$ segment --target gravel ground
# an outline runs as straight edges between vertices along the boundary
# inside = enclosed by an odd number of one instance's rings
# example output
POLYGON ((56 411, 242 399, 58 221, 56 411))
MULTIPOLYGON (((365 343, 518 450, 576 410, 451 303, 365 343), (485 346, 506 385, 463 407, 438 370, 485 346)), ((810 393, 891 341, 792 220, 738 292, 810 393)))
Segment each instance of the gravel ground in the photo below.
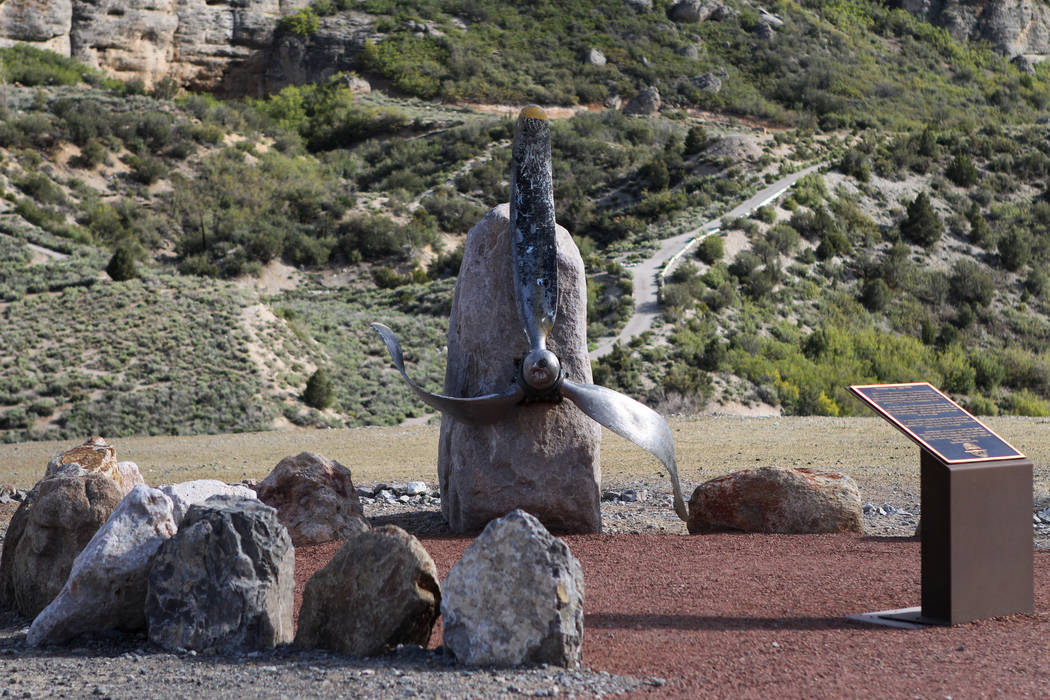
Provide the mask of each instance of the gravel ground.
MULTIPOLYGON (((607 611, 598 613, 599 628, 588 627, 590 663, 609 671, 548 669, 464 669, 445 658, 440 649, 404 649, 389 657, 360 659, 287 647, 255 655, 220 657, 164 652, 142 636, 116 636, 84 641, 70 647, 33 650, 23 644, 29 620, 0 611, 0 697, 218 697, 233 694, 244 697, 476 697, 654 695, 684 696, 693 682, 709 696, 747 696, 723 686, 706 686, 674 665, 632 664, 631 657, 649 654, 647 637, 638 637, 617 662, 600 665, 604 637, 620 636, 607 611)), ((912 567, 917 542, 912 538, 919 516, 917 449, 877 419, 758 419, 710 417, 672 421, 684 489, 723 473, 751 466, 801 466, 844 471, 858 482, 865 505, 864 526, 873 548, 901 549, 905 557, 888 565, 902 570, 912 567)), ((113 440, 119 458, 138 462, 149 484, 171 483, 195 478, 260 479, 283 457, 306 449, 319 452, 350 466, 358 487, 433 478, 437 430, 432 426, 407 428, 113 440)), ((728 552, 713 566, 716 574, 749 540, 690 538, 673 512, 667 478, 633 446, 607 434, 603 449, 604 490, 610 492, 602 507, 605 536, 572 538, 577 547, 612 548, 599 561, 621 556, 638 557, 630 548, 644 539, 651 551, 689 552, 722 542, 728 552), (624 501, 612 496, 633 490, 638 500, 624 501)), ((991 426, 1030 456, 1036 465, 1034 513, 1050 505, 1050 421, 995 419, 991 426)), ((364 508, 374 524, 396 524, 436 544, 450 541, 436 502, 397 504, 370 503, 364 508)), ((39 478, 49 457, 77 443, 0 445, 0 479, 25 490, 39 478)), ((717 636, 716 645, 751 645, 748 635, 758 634, 700 615, 700 632, 717 636)), ((1024 625, 1035 625, 1031 645, 1046 650, 1047 611, 1039 608, 1033 620, 1009 623, 1020 649, 1028 643, 1024 625)), ((1038 563, 1050 556, 1050 522, 1032 525, 1038 563)), ((970 630, 951 628, 952 645, 975 649, 970 630)), ((776 690, 783 697, 814 697, 804 678, 793 691, 783 685, 776 690)), ((791 538, 774 543, 792 563, 803 555, 787 551, 806 542, 791 538)), ((18 504, 0 503, 0 537, 18 504)), ((914 605, 915 580, 890 600, 914 605)), ((699 581, 701 577, 672 565, 669 580, 699 581)), ((908 694, 935 697, 947 682, 908 694)), ((617 576, 616 570, 599 574, 595 601, 603 596, 601 576, 617 576)), ((710 678, 725 660, 697 658, 697 663, 713 663, 710 678)), ((702 581, 701 595, 723 584, 702 581)), ((981 634, 1000 623, 992 621, 972 631, 981 634)), ((922 644, 900 654, 914 659, 922 644)), ((768 553, 748 566, 761 566, 768 553)), ((881 581, 887 572, 871 571, 881 581)))

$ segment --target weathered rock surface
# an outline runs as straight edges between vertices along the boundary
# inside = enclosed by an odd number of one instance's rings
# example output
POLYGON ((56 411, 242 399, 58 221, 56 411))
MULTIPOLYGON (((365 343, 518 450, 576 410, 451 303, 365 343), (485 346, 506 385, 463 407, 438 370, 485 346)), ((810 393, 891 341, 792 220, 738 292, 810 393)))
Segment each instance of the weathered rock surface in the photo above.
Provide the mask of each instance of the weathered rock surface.
POLYGON ((544 663, 572 668, 580 666, 582 655, 584 587, 582 568, 564 542, 551 536, 533 516, 519 510, 489 524, 449 573, 442 586, 443 637, 445 645, 462 664, 512 666, 544 663))
POLYGON ((5 537, 0 562, 0 603, 27 617, 34 617, 58 595, 70 573, 74 560, 99 528, 108 518, 124 495, 113 480, 99 473, 91 473, 78 476, 55 477, 38 482, 23 501, 12 518, 5 537))
POLYGON ((108 630, 141 631, 146 629, 145 604, 149 571, 154 555, 162 543, 176 532, 177 527, 172 515, 172 503, 161 491, 139 484, 124 498, 75 559, 70 574, 58 596, 35 618, 27 635, 29 645, 62 644, 82 634, 100 632, 108 630))
POLYGON ((598 49, 593 47, 586 53, 585 62, 590 65, 599 66, 604 66, 607 62, 606 56, 598 49))
POLYGON ((360 501, 351 479, 351 472, 341 464, 316 453, 304 452, 292 457, 285 457, 255 489, 259 500, 277 509, 279 519, 289 531, 293 544, 317 544, 345 538, 370 526, 364 519, 360 501))
POLYGON ((693 534, 733 530, 749 532, 802 534, 806 533, 863 532, 861 501, 858 487, 850 477, 834 472, 817 473, 803 468, 763 467, 740 471, 713 479, 698 486, 690 498, 687 528, 693 534))
POLYGON ((241 498, 253 499, 257 497, 256 492, 247 486, 227 484, 221 481, 212 479, 202 479, 171 485, 163 485, 158 488, 172 501, 172 516, 177 526, 192 505, 203 502, 214 495, 229 495, 241 498))
POLYGON ((657 113, 661 107, 662 101, 659 91, 655 86, 651 86, 644 89, 632 98, 623 108, 624 114, 639 115, 648 115, 657 113))
MULTIPOLYGON (((519 507, 530 512, 551 529, 575 532, 600 532, 600 427, 568 400, 557 405, 544 403, 516 407, 495 425, 470 425, 442 417, 438 465, 442 512, 453 531, 473 531, 519 507)), ((509 208, 505 203, 491 210, 469 233, 453 302, 448 339, 448 359, 444 389, 445 395, 466 397, 505 390, 515 378, 515 362, 527 352, 527 342, 515 304, 508 228, 509 208)), ((568 232, 559 225, 557 235, 560 300, 555 324, 547 345, 559 357, 566 377, 577 382, 592 382, 586 342, 586 289, 582 259, 568 232)))
POLYGON ((220 495, 190 508, 176 534, 161 545, 151 567, 145 607, 150 641, 168 649, 213 650, 224 653, 270 648, 293 639, 293 594, 294 550, 286 529, 279 521, 275 510, 257 500, 220 495))
POLYGON ((680 23, 694 23, 702 21, 708 18, 714 9, 715 4, 704 0, 681 0, 668 9, 668 17, 673 21, 680 23))
POLYGON ((301 647, 326 649, 353 656, 370 656, 393 650, 400 644, 426 646, 438 615, 441 596, 435 564, 416 538, 396 526, 384 526, 352 535, 329 563, 308 581, 304 590, 295 643, 301 647))
POLYGON ((122 79, 140 78, 148 85, 169 77, 192 89, 221 89, 228 92, 259 92, 296 82, 321 79, 347 68, 363 43, 362 27, 369 25, 358 13, 325 19, 319 31, 307 39, 277 36, 278 20, 308 5, 310 0, 49 0, 8 0, 0 5, 0 45, 22 40, 75 58, 122 79))
POLYGON ((136 484, 146 484, 135 462, 117 462, 115 449, 102 437, 95 436, 88 439, 82 444, 53 457, 48 463, 45 473, 45 479, 61 476, 71 476, 83 473, 99 473, 113 480, 125 496, 136 484))
POLYGON ((1025 56, 1036 59, 1041 59, 1050 53, 1050 5, 1033 0, 902 0, 901 5, 903 9, 945 29, 955 38, 961 40, 986 41, 998 52, 1008 57, 1025 56))

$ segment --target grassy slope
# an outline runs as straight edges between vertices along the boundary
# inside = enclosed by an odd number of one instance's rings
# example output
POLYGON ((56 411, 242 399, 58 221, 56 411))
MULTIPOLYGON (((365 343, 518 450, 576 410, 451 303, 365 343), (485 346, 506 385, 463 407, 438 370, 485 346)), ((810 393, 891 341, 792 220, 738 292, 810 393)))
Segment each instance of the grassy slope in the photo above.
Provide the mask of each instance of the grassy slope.
MULTIPOLYGON (((364 5, 387 38, 361 66, 419 95, 486 100, 593 101, 655 83, 666 101, 663 116, 644 119, 585 115, 555 125, 559 218, 581 236, 592 274, 594 333, 622 324, 623 268, 617 266, 655 238, 685 229, 751 190, 761 177, 815 158, 850 156, 849 178, 829 178, 766 217, 736 225, 736 236, 758 261, 707 266, 678 278, 663 331, 597 369, 603 381, 666 408, 695 409, 714 399, 770 403, 787 412, 851 412, 841 386, 856 381, 921 378, 944 383, 978 410, 1042 414, 1050 410, 1050 364, 1044 360, 1046 284, 1038 273, 1050 256, 1042 237, 1045 130, 1024 130, 1047 104, 1047 72, 1028 77, 982 48, 961 45, 903 13, 869 2, 777 3, 770 8, 785 20, 771 43, 757 39, 755 6, 740 2, 726 18, 680 27, 664 20, 665 2, 649 14, 629 15, 607 3, 540 3, 529 9, 494 3, 400 3, 372 0, 364 5), (916 188, 928 190, 947 230, 938 244, 896 247, 898 222, 916 188), (758 159, 714 155, 728 130, 698 108, 779 122, 760 142, 758 159), (955 260, 971 257, 995 291, 961 306, 952 298, 955 260), (958 152, 972 153, 980 176, 977 185, 955 186, 943 173, 958 152), (696 91, 683 75, 722 74, 721 92, 696 91), (866 282, 886 281, 888 302, 859 304, 866 282), (579 69, 582 52, 595 45, 611 59, 608 67, 579 69), (406 20, 436 21, 446 36, 414 37, 406 20), (687 132, 699 123, 711 139, 699 152, 685 150, 687 132), (394 60, 415 50, 427 59, 413 71, 394 60), (1001 252, 1016 244, 1027 251, 1019 264, 1001 252), (695 60, 677 52, 689 43, 701 47, 695 60), (973 205, 988 227, 974 234, 973 205), (552 26, 564 40, 545 45, 552 26)), ((390 423, 421 414, 389 367, 366 322, 383 319, 400 330, 415 374, 433 388, 441 384, 441 344, 452 281, 422 270, 438 245, 505 197, 508 121, 425 101, 351 96, 337 83, 292 89, 248 107, 193 96, 174 103, 104 81, 79 67, 50 63, 37 69, 82 86, 12 89, 0 129, 4 198, 0 203, 0 290, 4 294, 5 349, 0 352, 0 433, 8 440, 129 434, 255 430, 288 421, 316 425, 390 423), (173 263, 188 272, 236 276, 275 256, 316 270, 351 265, 358 283, 341 291, 314 284, 270 297, 222 282, 171 276, 173 263), (297 398, 310 372, 321 365, 336 379, 336 404, 326 413, 307 408, 297 398), (114 246, 136 251, 145 281, 113 284, 100 273, 114 246), (48 260, 31 244, 71 256, 48 260), (248 320, 239 309, 260 306, 267 312, 248 320)))

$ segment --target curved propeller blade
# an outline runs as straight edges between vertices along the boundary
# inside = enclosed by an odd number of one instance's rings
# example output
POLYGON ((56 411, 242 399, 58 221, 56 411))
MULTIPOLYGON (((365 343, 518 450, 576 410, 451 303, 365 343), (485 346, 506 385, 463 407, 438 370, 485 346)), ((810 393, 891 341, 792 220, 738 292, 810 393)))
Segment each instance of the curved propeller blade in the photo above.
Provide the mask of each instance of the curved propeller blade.
POLYGON ((525 393, 518 384, 512 383, 508 389, 501 393, 468 398, 451 397, 427 392, 412 381, 405 372, 402 348, 392 330, 381 323, 372 323, 371 327, 377 332, 385 344, 396 367, 409 386, 420 399, 437 410, 455 419, 472 424, 487 424, 496 422, 505 414, 507 410, 521 401, 525 393))
POLYGON ((547 336, 555 321, 558 299, 558 279, 553 186, 550 141, 550 125, 545 111, 536 105, 521 110, 516 124, 512 152, 510 191, 510 222, 516 298, 520 317, 532 350, 545 348, 547 336))
POLYGON ((673 440, 669 426, 662 416, 643 404, 625 395, 610 389, 592 384, 582 384, 565 379, 561 386, 561 393, 573 402, 585 413, 597 422, 648 451, 662 462, 670 477, 673 491, 675 512, 684 521, 688 520, 688 512, 683 499, 677 471, 673 440))

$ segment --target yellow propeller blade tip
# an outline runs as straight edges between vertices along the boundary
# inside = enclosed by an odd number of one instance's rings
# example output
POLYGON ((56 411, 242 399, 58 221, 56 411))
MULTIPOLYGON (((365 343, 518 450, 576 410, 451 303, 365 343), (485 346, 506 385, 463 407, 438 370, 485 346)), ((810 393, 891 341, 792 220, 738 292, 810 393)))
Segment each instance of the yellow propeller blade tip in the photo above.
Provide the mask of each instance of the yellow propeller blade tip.
POLYGON ((523 118, 545 120, 549 117, 542 107, 535 105, 530 105, 523 108, 520 113, 519 117, 525 119, 523 118))

